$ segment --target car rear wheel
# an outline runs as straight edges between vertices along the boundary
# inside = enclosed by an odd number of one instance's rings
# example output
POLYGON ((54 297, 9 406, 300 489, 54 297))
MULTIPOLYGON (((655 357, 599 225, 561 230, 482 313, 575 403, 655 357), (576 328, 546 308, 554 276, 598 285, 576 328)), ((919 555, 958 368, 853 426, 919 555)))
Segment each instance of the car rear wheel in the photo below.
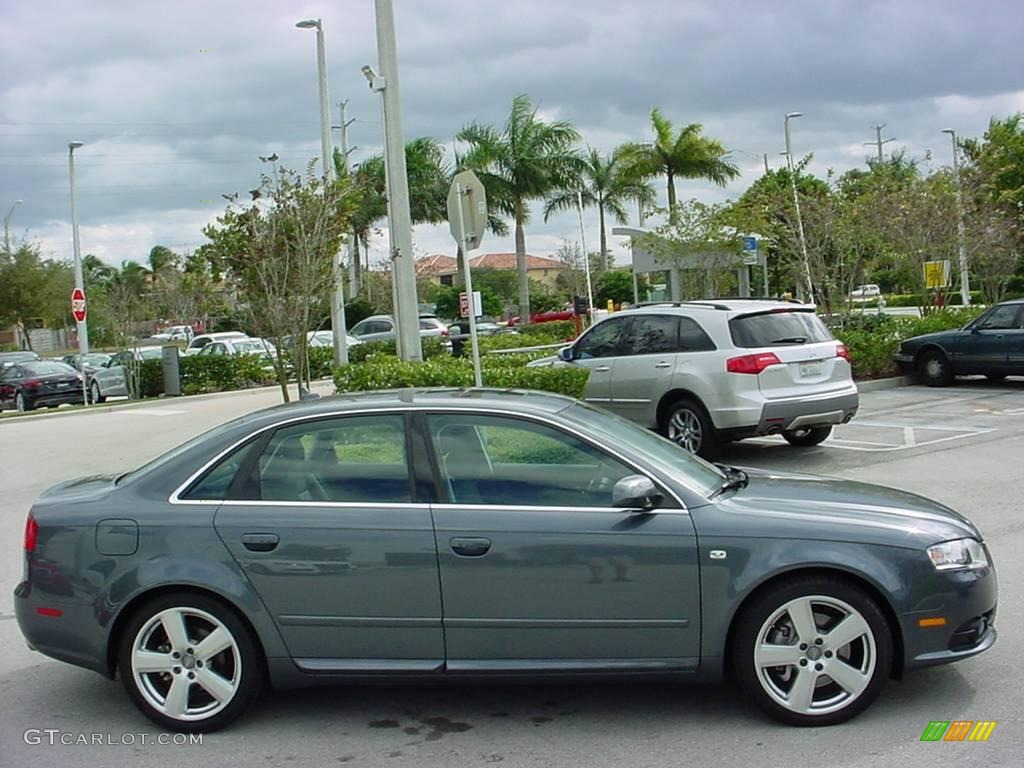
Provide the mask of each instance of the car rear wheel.
POLYGON ((787 724, 802 726, 829 725, 845 722, 866 709, 877 696, 892 666, 893 644, 887 620, 876 602, 856 585, 825 575, 788 580, 758 596, 743 613, 735 630, 732 652, 737 679, 748 695, 769 715, 787 724))
POLYGON ((811 427, 794 429, 783 432, 783 436, 791 445, 799 447, 809 447, 818 445, 830 436, 832 429, 831 425, 822 427, 811 427))
POLYGON ((94 380, 90 386, 89 394, 90 392, 90 402, 98 404, 105 402, 106 397, 102 395, 99 386, 94 380))
POLYGON ((918 364, 918 371, 926 385, 934 387, 947 386, 952 383, 954 377, 950 363, 945 354, 937 350, 931 350, 923 354, 918 364))
POLYGON ((687 451, 707 459, 715 458, 720 452, 720 445, 713 426, 703 407, 693 399, 685 398, 672 403, 666 410, 662 427, 662 434, 687 451))
POLYGON ((259 649, 249 629, 233 611, 212 598, 190 593, 170 593, 147 603, 130 621, 121 638, 118 667, 123 684, 134 703, 149 719, 168 730, 182 732, 210 732, 228 725, 253 704, 263 688, 264 678, 259 649))
POLYGON ((26 412, 34 409, 34 405, 31 401, 26 399, 22 393, 18 392, 15 398, 15 408, 20 412, 26 412))

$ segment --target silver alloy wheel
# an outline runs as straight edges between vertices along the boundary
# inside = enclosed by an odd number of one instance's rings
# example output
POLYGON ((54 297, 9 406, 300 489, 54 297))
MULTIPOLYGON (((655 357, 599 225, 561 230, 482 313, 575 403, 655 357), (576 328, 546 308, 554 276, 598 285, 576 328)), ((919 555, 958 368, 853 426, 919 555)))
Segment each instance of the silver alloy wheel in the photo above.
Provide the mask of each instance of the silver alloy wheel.
POLYGON ((866 690, 874 676, 877 663, 877 653, 874 635, 866 619, 848 603, 831 596, 812 595, 799 597, 784 604, 761 625, 754 648, 754 662, 758 681, 769 697, 782 707, 801 715, 825 715, 846 708, 866 690))
POLYGON ((15 406, 17 411, 21 412, 25 412, 27 409, 25 401, 22 393, 18 392, 15 399, 15 406))
POLYGON ((242 674, 241 657, 236 640, 226 626, 210 613, 191 607, 173 607, 161 611, 150 618, 138 632, 132 645, 131 666, 136 686, 148 704, 159 713, 176 720, 187 721, 205 720, 219 713, 231 702, 239 688, 242 674))
POLYGON ((668 423, 668 435, 670 439, 691 453, 697 453, 700 449, 703 439, 703 432, 699 415, 687 407, 674 412, 668 423))
POLYGON ((101 395, 98 383, 95 381, 93 381, 90 387, 90 398, 92 403, 99 403, 101 395))

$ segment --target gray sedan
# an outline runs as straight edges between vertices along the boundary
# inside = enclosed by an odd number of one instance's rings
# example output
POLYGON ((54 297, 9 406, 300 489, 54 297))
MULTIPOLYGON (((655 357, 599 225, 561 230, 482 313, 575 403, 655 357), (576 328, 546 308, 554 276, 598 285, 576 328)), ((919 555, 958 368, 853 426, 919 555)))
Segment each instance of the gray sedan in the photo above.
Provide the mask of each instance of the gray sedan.
POLYGON ((542 393, 472 389, 379 392, 280 406, 228 422, 128 474, 84 478, 53 487, 34 503, 25 526, 24 577, 14 592, 17 621, 31 648, 121 681, 144 714, 168 730, 208 731, 224 726, 253 704, 264 688, 389 679, 411 681, 483 677, 537 679, 633 675, 712 681, 730 670, 748 697, 777 719, 800 726, 840 723, 867 708, 890 676, 979 654, 995 643, 996 576, 980 532, 966 517, 925 498, 872 485, 711 465, 635 424, 568 398, 542 393))

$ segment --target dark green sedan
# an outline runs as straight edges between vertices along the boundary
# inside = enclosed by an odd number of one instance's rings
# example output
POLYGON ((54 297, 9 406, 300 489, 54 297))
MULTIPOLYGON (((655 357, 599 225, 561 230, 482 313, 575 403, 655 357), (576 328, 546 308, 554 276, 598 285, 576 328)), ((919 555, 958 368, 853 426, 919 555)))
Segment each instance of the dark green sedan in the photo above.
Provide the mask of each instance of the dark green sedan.
MULTIPOLYGON (((90 477, 55 486, 35 501, 25 525, 24 578, 14 592, 17 622, 32 649, 121 680, 144 714, 168 730, 211 731, 239 717, 265 688, 389 679, 407 682, 470 678, 543 681, 626 676, 714 681, 730 670, 747 695, 774 717, 794 725, 832 725, 859 714, 878 695, 886 679, 914 668, 957 661, 985 651, 995 643, 996 576, 981 533, 968 519, 934 501, 896 490, 854 482, 711 465, 642 427, 569 398, 536 392, 462 389, 368 393, 274 407, 227 423, 128 474, 90 477)), ((69 693, 50 689, 54 708, 69 693)))
POLYGON ((915 374, 930 386, 946 386, 952 383, 956 375, 986 375, 989 379, 998 381, 1010 375, 1024 375, 1024 300, 1014 300, 997 304, 963 328, 922 335, 903 341, 893 359, 903 372, 915 374))

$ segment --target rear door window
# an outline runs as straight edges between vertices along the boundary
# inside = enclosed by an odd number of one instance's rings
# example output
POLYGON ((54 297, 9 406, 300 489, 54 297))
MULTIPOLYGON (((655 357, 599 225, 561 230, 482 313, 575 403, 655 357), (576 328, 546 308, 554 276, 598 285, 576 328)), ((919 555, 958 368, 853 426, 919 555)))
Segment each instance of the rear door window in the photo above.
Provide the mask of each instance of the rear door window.
POLYGON ((678 347, 678 334, 679 320, 678 316, 660 315, 636 315, 633 320, 626 335, 624 346, 624 353, 631 355, 664 354, 676 352, 678 347))
POLYGON ((737 347, 754 348, 822 342, 833 340, 833 335, 821 320, 813 312, 784 310, 735 317, 729 323, 732 340, 737 347))

